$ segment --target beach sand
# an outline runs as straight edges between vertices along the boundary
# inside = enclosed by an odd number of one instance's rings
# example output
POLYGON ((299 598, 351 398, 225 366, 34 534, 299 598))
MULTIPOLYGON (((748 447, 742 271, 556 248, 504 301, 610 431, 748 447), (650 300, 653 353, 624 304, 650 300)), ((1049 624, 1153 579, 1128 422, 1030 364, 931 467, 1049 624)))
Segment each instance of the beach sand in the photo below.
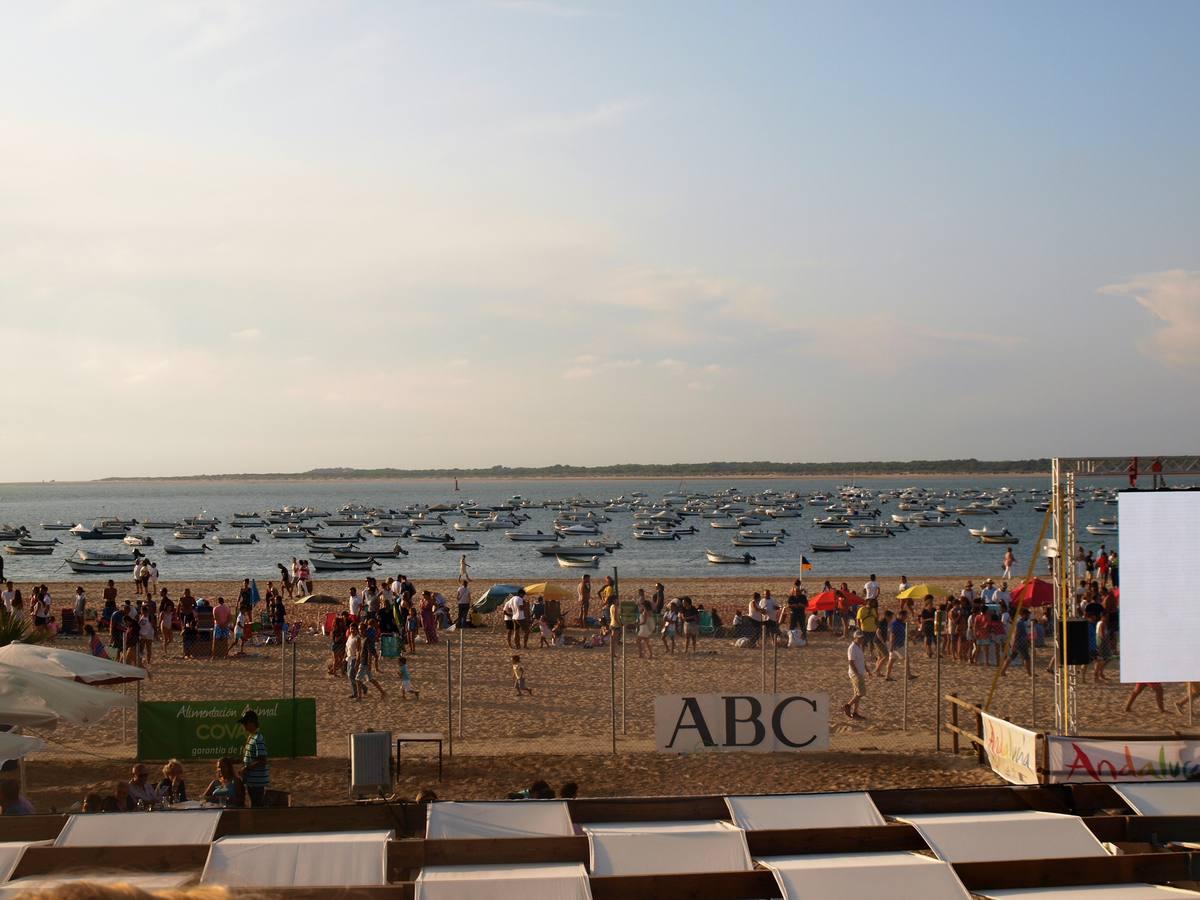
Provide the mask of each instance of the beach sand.
MULTIPOLYGON (((949 735, 943 735, 943 752, 935 753, 936 666, 914 642, 907 696, 899 669, 893 682, 870 678, 861 722, 845 718, 839 709, 848 696, 844 642, 838 635, 816 634, 805 649, 743 649, 722 638, 701 638, 699 656, 667 655, 656 638, 653 659, 639 659, 633 641, 611 656, 608 648, 537 648, 536 633, 521 654, 533 696, 516 697, 505 633, 494 614, 489 627, 466 630, 434 645, 420 644, 408 661, 421 699, 401 701, 396 660, 384 659, 380 678, 389 695, 350 702, 346 679, 328 676, 329 644, 315 629, 335 605, 289 607, 305 623, 295 651, 295 696, 317 698, 318 758, 273 761, 272 781, 300 806, 348 800, 348 733, 367 730, 448 732, 447 665, 457 684, 460 662, 464 684, 461 721, 455 695, 453 756, 439 785, 432 749, 406 749, 397 794, 410 797, 422 786, 434 786, 442 798, 498 798, 541 777, 556 785, 572 779, 586 796, 650 795, 853 789, 999 783, 972 753, 951 754, 949 735), (831 711, 831 745, 829 751, 789 754, 708 753, 683 756, 654 753, 653 696, 689 692, 760 692, 765 691, 828 693, 831 711), (616 693, 617 755, 613 756, 612 694, 616 693), (623 720, 621 673, 625 673, 623 720)), ((115 712, 91 727, 63 726, 45 735, 54 745, 28 761, 29 796, 40 810, 65 809, 93 788, 110 794, 112 781, 126 777, 136 754, 134 716, 115 712)), ((292 694, 292 659, 275 646, 252 647, 244 658, 182 661, 178 637, 166 658, 157 644, 150 678, 141 689, 142 700, 265 699, 292 694)), ((1148 729, 1159 733, 1186 726, 1186 716, 1156 713, 1148 692, 1139 701, 1136 720, 1121 711, 1128 688, 1119 684, 1115 663, 1109 684, 1080 686, 1079 699, 1083 731, 1148 729)), ((769 588, 782 604, 791 582, 750 579, 688 579, 669 582, 668 597, 686 595, 730 619, 754 590, 769 588)), ((1014 669, 999 684, 992 710, 1023 725, 1033 725, 1031 679, 1014 669)), ((941 690, 976 702, 985 700, 995 669, 946 662, 941 666, 941 690)), ((1053 717, 1053 678, 1040 672, 1035 680, 1037 725, 1047 727, 1053 717)), ((196 596, 236 598, 236 582, 191 582, 196 596)), ((193 793, 208 783, 212 762, 184 765, 193 793)), ((355 581, 318 581, 317 592, 344 598, 355 581)), ((631 597, 640 586, 650 594, 654 582, 634 578, 621 581, 622 596, 631 597)), ((51 584, 56 609, 74 592, 74 583, 51 584)), ((959 579, 928 579, 939 595, 961 585, 959 579)), ((453 581, 418 583, 453 598, 453 581)), ((79 639, 60 638, 60 646, 84 649, 79 639)), ((163 583, 177 599, 185 585, 163 583)), ((492 582, 478 578, 473 595, 492 582)), ((1168 687, 1168 710, 1177 693, 1168 687)), ((94 605, 99 588, 89 585, 94 605)), ((846 576, 853 588, 863 580, 846 576)), ((122 598, 133 589, 123 583, 122 598)))

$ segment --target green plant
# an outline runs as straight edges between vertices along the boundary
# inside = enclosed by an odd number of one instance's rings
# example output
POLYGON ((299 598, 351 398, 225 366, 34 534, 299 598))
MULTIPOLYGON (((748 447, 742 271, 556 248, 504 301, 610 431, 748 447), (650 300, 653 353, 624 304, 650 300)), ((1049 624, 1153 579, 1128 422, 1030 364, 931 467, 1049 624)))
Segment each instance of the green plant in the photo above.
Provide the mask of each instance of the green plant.
POLYGON ((46 640, 46 633, 35 627, 29 618, 24 616, 18 617, 0 605, 0 646, 6 646, 12 643, 19 642, 29 644, 40 644, 46 640))

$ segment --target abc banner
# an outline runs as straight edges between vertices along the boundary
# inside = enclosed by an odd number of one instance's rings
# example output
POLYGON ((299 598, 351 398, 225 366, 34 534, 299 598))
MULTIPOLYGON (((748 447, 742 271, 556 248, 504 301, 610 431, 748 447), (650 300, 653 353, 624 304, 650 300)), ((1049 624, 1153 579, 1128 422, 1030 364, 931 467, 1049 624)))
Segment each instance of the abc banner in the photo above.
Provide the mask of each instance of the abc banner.
POLYGON ((316 756, 316 699, 277 699, 266 700, 193 701, 181 702, 142 702, 138 704, 138 757, 143 760, 240 758, 246 739, 246 732, 237 720, 247 708, 256 710, 270 758, 316 756))
POLYGON ((656 696, 655 701, 656 748, 658 752, 683 753, 702 751, 752 752, 790 752, 829 749, 829 697, 825 694, 703 694, 656 696))

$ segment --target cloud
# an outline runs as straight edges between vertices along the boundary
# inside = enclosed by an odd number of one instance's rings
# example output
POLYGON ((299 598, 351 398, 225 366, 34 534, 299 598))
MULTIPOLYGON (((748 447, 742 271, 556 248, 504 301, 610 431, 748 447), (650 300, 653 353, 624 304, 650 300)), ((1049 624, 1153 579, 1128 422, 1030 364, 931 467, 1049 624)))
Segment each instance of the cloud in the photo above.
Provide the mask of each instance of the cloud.
POLYGON ((1162 324, 1141 346, 1143 352, 1169 365, 1179 367, 1193 367, 1200 364, 1200 271, 1174 269, 1136 276, 1129 282, 1104 286, 1099 291, 1104 295, 1131 297, 1162 324))
POLYGON ((574 367, 567 370, 563 373, 563 378, 573 380, 590 378, 596 376, 596 369, 588 367, 574 367))
POLYGON ((594 15, 594 11, 577 5, 564 3, 553 0, 488 0, 487 5, 496 9, 514 12, 562 18, 579 18, 594 15))
POLYGON ((566 370, 563 374, 563 378, 575 380, 594 377, 606 371, 617 371, 634 369, 640 367, 643 362, 639 359, 620 358, 600 361, 595 355, 586 354, 576 357, 575 361, 577 365, 566 370))
POLYGON ((515 124, 513 131, 520 134, 543 136, 570 136, 616 126, 647 105, 648 101, 642 98, 626 98, 601 103, 583 110, 530 118, 515 124))
POLYGON ((575 357, 575 362, 582 366, 589 366, 595 364, 598 360, 596 356, 589 354, 583 354, 575 357))
POLYGON ((230 336, 233 340, 243 342, 253 342, 258 340, 261 336, 261 332, 259 328, 254 327, 250 327, 232 333, 230 336))
POLYGON ((687 366, 683 361, 673 358, 662 358, 656 364, 657 367, 671 371, 681 371, 687 366))

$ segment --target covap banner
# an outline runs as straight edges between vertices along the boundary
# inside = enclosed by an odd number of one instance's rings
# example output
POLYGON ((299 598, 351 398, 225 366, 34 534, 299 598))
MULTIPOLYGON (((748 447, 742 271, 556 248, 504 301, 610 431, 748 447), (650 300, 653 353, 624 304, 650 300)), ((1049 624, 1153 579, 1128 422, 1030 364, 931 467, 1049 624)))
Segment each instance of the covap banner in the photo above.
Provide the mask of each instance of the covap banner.
POLYGON ((699 695, 668 695, 655 697, 655 722, 656 748, 659 752, 684 753, 700 751, 771 752, 825 750, 829 748, 829 697, 825 694, 703 694, 699 695))
POLYGON ((1037 733, 1020 727, 984 712, 983 717, 983 736, 990 766, 996 774, 1013 784, 1032 785, 1038 783, 1037 760, 1037 733))
POLYGON ((1200 778, 1200 740, 1105 740, 1052 736, 1048 736, 1048 780, 1053 783, 1082 782, 1111 783, 1129 781, 1182 781, 1200 778))
POLYGON ((179 702, 142 702, 138 704, 138 758, 145 760, 239 758, 246 740, 246 734, 238 720, 247 708, 256 710, 270 758, 286 758, 316 755, 316 699, 277 699, 266 700, 193 701, 179 702))

